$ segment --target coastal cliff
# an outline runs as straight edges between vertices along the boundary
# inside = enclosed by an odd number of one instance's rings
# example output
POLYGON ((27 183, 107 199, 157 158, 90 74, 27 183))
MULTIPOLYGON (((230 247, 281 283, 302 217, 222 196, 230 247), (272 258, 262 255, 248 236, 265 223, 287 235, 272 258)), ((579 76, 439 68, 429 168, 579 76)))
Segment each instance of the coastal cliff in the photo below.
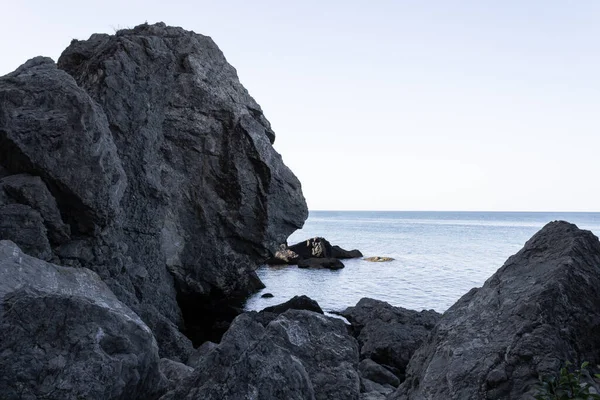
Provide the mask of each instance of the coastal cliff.
POLYGON ((96 34, 83 41, 74 40, 56 63, 47 58, 34 58, 0 80, 0 162, 3 178, 0 183, 0 238, 14 241, 27 254, 62 265, 89 268, 99 275, 122 302, 132 308, 151 328, 158 341, 161 355, 185 362, 192 348, 183 331, 198 344, 208 339, 216 340, 236 313, 235 302, 263 286, 254 271, 307 218, 307 209, 299 182, 272 146, 275 136, 260 107, 240 83, 234 69, 209 37, 159 23, 120 31, 113 35, 96 34))

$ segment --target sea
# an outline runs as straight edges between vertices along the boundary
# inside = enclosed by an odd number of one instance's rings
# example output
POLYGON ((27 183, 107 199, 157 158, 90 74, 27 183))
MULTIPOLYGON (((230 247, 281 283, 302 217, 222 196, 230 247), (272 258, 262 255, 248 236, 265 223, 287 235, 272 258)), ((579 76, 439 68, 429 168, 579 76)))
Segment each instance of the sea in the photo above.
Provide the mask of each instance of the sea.
POLYGON ((332 243, 346 249, 358 249, 366 256, 383 256, 395 258, 390 262, 369 262, 362 259, 343 260, 346 268, 339 270, 315 269, 300 269, 296 266, 260 266, 256 272, 267 287, 247 299, 245 310, 257 310, 286 301, 296 295, 306 295, 317 301, 324 310, 330 312, 340 311, 366 297, 385 301, 393 305, 415 310, 432 309, 442 313, 473 287, 479 287, 504 264, 508 257, 519 251, 530 237, 550 221, 565 220, 600 237, 600 213, 508 212, 425 212, 311 211, 303 228, 292 234, 288 240, 289 245, 314 237, 324 237, 332 243), (263 293, 272 293, 274 298, 261 298, 263 293))

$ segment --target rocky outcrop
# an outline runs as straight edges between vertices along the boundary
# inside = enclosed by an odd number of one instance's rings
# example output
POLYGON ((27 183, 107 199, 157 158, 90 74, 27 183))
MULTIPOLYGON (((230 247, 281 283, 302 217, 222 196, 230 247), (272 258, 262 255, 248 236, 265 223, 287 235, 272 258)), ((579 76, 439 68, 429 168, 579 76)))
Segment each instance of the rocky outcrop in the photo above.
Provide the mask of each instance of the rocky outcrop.
POLYGON ((301 260, 300 256, 291 250, 283 243, 275 253, 274 256, 265 261, 265 264, 272 265, 292 265, 296 264, 301 260))
POLYGON ((346 266, 339 260, 335 258, 306 258, 308 259, 303 259, 298 262, 298 268, 322 268, 334 270, 342 269, 346 266))
POLYGON ((362 253, 358 250, 345 250, 338 246, 333 246, 326 239, 319 237, 315 237, 288 247, 289 249, 303 259, 314 258, 333 258, 342 259, 362 257, 362 253))
POLYGON ((365 261, 374 262, 387 262, 394 261, 395 259, 390 257, 374 256, 372 257, 368 257, 364 258, 365 261))
POLYGON ((163 381, 159 371, 158 347, 150 330, 135 313, 119 301, 96 273, 84 268, 60 267, 23 254, 15 244, 9 241, 0 241, 0 396, 4 399, 148 399, 156 397, 163 381))
POLYGON ((111 35, 92 35, 88 40, 72 42, 59 59, 58 68, 51 59, 37 57, 0 80, 0 238, 15 240, 27 253, 64 265, 89 268, 98 273, 122 302, 129 306, 154 330, 162 356, 185 362, 192 349, 189 341, 179 331, 184 331, 198 343, 215 338, 241 310, 235 304, 262 285, 253 270, 308 217, 299 182, 273 149, 274 134, 258 105, 239 82, 236 73, 211 38, 162 24, 140 26, 111 35))
MULTIPOLYGON (((414 353, 421 345, 440 318, 440 314, 432 310, 418 312, 399 307, 395 307, 385 302, 368 298, 362 298, 355 307, 350 307, 340 313, 351 323, 354 334, 359 342, 361 359, 370 359, 379 364, 386 366, 389 370, 394 372, 398 379, 403 380, 407 365, 414 353)), ((401 381, 397 381, 396 386, 401 381)))
POLYGON ((527 242, 523 249, 509 259, 481 288, 471 290, 446 312, 433 330, 430 337, 412 358, 408 367, 407 378, 394 395, 393 399, 533 399, 539 375, 553 375, 566 360, 578 364, 587 360, 593 365, 600 363, 600 342, 598 334, 600 323, 600 242, 592 233, 565 222, 554 222, 547 225, 527 242))
POLYGON ((357 371, 358 351, 355 340, 349 335, 342 321, 305 310, 288 310, 265 326, 255 320, 257 312, 245 313, 235 319, 231 327, 224 336, 221 344, 204 358, 191 377, 182 382, 178 388, 164 396, 160 400, 187 399, 235 399, 254 398, 267 400, 272 399, 359 399, 360 382, 357 371))

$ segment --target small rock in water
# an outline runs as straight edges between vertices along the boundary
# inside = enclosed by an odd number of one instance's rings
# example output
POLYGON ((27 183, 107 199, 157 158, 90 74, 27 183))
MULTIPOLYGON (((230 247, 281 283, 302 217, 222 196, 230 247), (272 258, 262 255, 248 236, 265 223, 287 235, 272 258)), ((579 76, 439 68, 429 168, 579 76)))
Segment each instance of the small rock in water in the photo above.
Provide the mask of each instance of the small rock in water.
POLYGON ((335 270, 344 268, 344 264, 339 260, 335 258, 307 258, 309 259, 304 259, 298 262, 298 268, 325 268, 335 270))
POLYGON ((382 257, 377 256, 373 257, 367 257, 362 260, 373 262, 387 262, 395 260, 394 258, 388 257, 382 257))
POLYGON ((265 293, 261 295, 261 298, 273 298, 274 296, 273 294, 269 293, 265 293))

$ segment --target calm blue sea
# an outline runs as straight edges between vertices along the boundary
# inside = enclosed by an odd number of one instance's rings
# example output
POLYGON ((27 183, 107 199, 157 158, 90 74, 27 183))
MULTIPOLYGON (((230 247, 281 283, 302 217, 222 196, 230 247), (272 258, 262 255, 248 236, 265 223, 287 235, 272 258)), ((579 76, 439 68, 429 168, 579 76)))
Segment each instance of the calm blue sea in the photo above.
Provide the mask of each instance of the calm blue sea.
POLYGON ((555 220, 566 220, 600 235, 600 213, 525 213, 503 212, 346 212, 312 211, 303 229, 294 233, 289 239, 290 245, 310 237, 321 236, 344 248, 361 250, 365 256, 390 256, 397 260, 387 263, 372 263, 358 259, 344 261, 346 268, 337 271, 300 269, 295 266, 261 267, 256 271, 267 287, 247 301, 246 310, 256 310, 285 301, 294 296, 304 294, 318 301, 324 310, 335 311, 354 305, 363 297, 370 297, 386 301, 394 305, 418 310, 431 308, 442 313, 471 288, 481 286, 510 256, 518 251, 532 235, 548 222, 555 220), (259 296, 267 291, 276 297, 265 300, 259 296))

